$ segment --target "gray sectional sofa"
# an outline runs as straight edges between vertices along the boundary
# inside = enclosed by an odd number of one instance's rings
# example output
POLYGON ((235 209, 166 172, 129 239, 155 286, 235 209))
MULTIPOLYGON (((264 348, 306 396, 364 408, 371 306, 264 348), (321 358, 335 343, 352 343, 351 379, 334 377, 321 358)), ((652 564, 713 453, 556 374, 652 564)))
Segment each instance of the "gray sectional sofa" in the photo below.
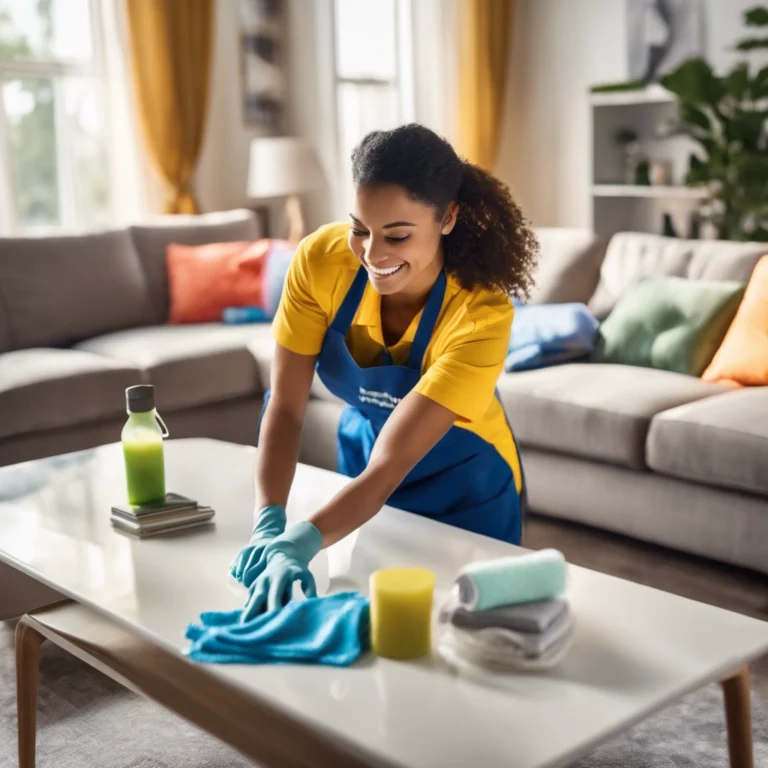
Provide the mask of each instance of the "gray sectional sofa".
MULTIPOLYGON (((115 232, 67 238, 0 240, 0 465, 118 441, 124 418, 124 388, 141 381, 156 384, 158 406, 174 437, 203 436, 253 444, 264 390, 268 385, 273 348, 268 326, 167 326, 168 290, 164 253, 168 242, 195 243, 255 239, 259 234, 253 217, 247 210, 193 217, 175 217, 115 232)), ((501 376, 498 389, 522 448, 532 511, 577 521, 768 574, 768 387, 735 391, 679 374, 625 366, 579 363, 501 376)), ((636 233, 617 233, 607 244, 584 230, 539 229, 542 256, 534 302, 584 301, 600 316, 606 316, 635 275, 668 274, 695 279, 736 279, 746 282, 765 245, 676 240, 636 233)), ((319 382, 314 384, 303 433, 302 462, 335 469, 335 437, 341 406, 319 382)))

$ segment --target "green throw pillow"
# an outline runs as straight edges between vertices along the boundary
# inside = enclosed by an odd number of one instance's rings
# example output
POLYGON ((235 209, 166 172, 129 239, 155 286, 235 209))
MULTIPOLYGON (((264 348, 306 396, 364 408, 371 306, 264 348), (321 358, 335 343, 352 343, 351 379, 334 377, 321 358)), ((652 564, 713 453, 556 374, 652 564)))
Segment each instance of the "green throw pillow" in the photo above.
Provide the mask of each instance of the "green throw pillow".
POLYGON ((650 277, 637 279, 622 296, 611 313, 599 328, 592 359, 596 361, 655 368, 697 376, 701 375, 719 347, 742 299, 745 287, 741 282, 700 281, 674 277, 650 277))

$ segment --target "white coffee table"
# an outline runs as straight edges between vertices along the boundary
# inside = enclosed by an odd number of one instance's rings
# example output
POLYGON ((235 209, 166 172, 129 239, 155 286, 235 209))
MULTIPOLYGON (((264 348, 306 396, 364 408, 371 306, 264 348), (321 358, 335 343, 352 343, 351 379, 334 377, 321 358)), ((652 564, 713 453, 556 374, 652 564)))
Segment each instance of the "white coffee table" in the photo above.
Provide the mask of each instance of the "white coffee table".
MULTIPOLYGON (((0 501, 0 560, 69 596, 118 633, 114 648, 139 669, 148 648, 173 661, 175 677, 202 681, 176 699, 189 702, 198 689, 207 702, 237 696, 231 726, 254 730, 253 748, 218 727, 210 730, 255 758, 274 765, 321 765, 329 754, 344 755, 332 765, 433 766, 563 766, 689 692, 710 682, 726 680, 733 765, 750 766, 748 703, 744 666, 768 651, 768 624, 578 567, 569 567, 568 593, 577 623, 575 646, 564 662, 549 673, 476 679, 452 672, 435 658, 409 664, 368 657, 351 668, 284 666, 197 666, 183 657, 185 627, 204 610, 239 608, 246 592, 228 577, 229 562, 250 535, 255 449, 207 440, 179 440, 166 443, 167 488, 196 497, 216 509, 216 529, 139 542, 113 531, 109 521, 109 507, 123 496, 124 478, 119 444, 89 452, 0 469, 0 497, 15 485, 18 498, 0 501), (280 743, 278 751, 265 747, 259 724, 269 724, 269 738, 280 743), (141 650, 131 656, 130 637, 141 650)), ((386 507, 371 523, 316 558, 312 567, 320 592, 367 588, 369 573, 384 566, 417 565, 433 570, 437 576, 436 605, 446 596, 458 568, 471 561, 514 553, 517 548, 386 507)), ((304 518, 346 483, 345 477, 300 465, 289 504, 290 519, 304 518)), ((157 677, 135 687, 194 720, 172 697, 153 692, 157 677)), ((71 645, 87 645, 88 631, 71 645)))

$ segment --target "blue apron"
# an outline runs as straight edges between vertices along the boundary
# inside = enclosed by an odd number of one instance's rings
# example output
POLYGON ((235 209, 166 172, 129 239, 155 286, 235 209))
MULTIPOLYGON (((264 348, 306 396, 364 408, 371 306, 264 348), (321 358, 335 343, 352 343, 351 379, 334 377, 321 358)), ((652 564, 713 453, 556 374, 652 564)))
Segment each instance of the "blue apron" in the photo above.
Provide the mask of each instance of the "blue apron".
MULTIPOLYGON (((468 430, 453 425, 446 434, 410 472, 388 501, 391 506, 515 544, 520 543, 525 505, 525 481, 522 493, 518 493, 511 467, 492 445, 468 430)), ((363 296, 368 280, 366 269, 361 266, 325 337, 317 363, 317 373, 327 388, 346 403, 338 431, 338 472, 355 478, 366 468, 376 439, 393 409, 420 381, 423 358, 442 308, 446 285, 445 271, 441 272, 428 297, 405 366, 395 365, 388 353, 384 365, 361 369, 347 347, 346 337, 363 296)))

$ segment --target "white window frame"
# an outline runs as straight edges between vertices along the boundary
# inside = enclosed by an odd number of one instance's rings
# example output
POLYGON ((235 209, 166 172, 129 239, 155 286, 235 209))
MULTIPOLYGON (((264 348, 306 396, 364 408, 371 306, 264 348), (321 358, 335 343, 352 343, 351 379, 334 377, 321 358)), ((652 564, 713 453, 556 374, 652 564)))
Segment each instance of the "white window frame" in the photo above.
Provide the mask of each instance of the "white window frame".
MULTIPOLYGON (((85 76, 93 79, 96 84, 99 102, 103 109, 102 117, 105 128, 105 147, 108 165, 111 165, 109 134, 110 129, 105 74, 106 73, 101 0, 88 0, 93 54, 92 61, 85 63, 54 58, 22 60, 0 59, 0 84, 8 79, 42 77, 51 78, 54 85, 54 119, 56 143, 57 173, 60 219, 59 224, 48 227, 35 227, 32 233, 37 234, 67 230, 74 231, 83 227, 74 205, 75 195, 71 143, 66 140, 66 126, 61 76, 85 76)), ((0 234, 17 234, 25 231, 19 224, 15 203, 9 155, 7 118, 4 109, 0 103, 0 234)), ((110 199, 110 214, 114 213, 115 199, 110 199)))
POLYGON ((413 47, 413 0, 395 0, 395 71, 393 76, 389 78, 357 77, 339 75, 339 63, 335 0, 330 3, 333 61, 333 107, 336 166, 341 178, 348 172, 346 164, 348 159, 343 156, 340 114, 340 93, 342 86, 346 84, 387 88, 393 88, 398 95, 398 124, 412 122, 415 118, 414 56, 413 47))

